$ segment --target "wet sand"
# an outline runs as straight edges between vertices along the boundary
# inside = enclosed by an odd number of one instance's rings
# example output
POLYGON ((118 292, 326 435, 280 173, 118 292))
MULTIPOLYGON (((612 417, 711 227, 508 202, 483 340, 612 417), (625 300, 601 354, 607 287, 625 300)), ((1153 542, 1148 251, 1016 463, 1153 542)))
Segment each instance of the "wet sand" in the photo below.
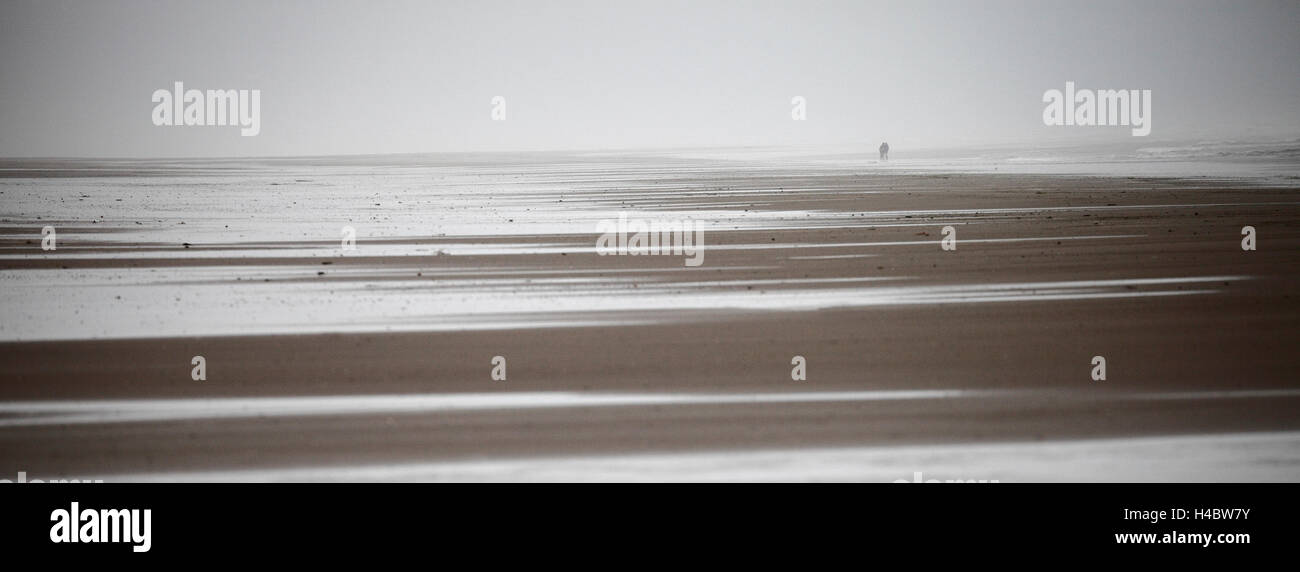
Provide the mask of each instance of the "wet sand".
MULTIPOLYGON (((319 222, 266 181, 307 179, 330 188, 331 175, 278 172, 240 185, 279 194, 250 215, 245 204, 214 204, 202 213, 138 220, 113 210, 114 197, 164 211, 177 196, 84 191, 111 178, 6 179, 0 260, 5 296, 0 363, 0 473, 130 480, 731 480, 894 480, 921 471, 942 478, 1018 480, 1300 480, 1300 351, 1300 198, 1294 188, 1229 181, 1032 175, 903 173, 831 168, 750 169, 719 164, 658 167, 653 162, 517 168, 487 165, 452 177, 465 205, 420 204, 430 172, 406 173, 381 196, 337 190, 330 207, 351 211, 360 233, 357 252, 339 252, 336 221, 319 222), (710 221, 703 266, 686 268, 682 256, 596 256, 590 222, 623 210, 635 216, 696 217, 710 221), (57 210, 50 201, 103 200, 104 218, 57 210), (41 225, 60 228, 59 251, 39 252, 41 225), (1241 227, 1258 229, 1258 251, 1241 251, 1241 227), (410 233, 421 219, 453 221, 432 234, 410 233), (207 359, 207 381, 190 380, 190 358, 207 359), (940 249, 941 228, 957 228, 957 251, 940 249), (807 360, 807 381, 791 380, 792 356, 807 360), (1107 357, 1107 380, 1090 379, 1095 355, 1107 357), (507 381, 490 378, 496 355, 507 358, 507 381)), ((217 186, 225 175, 206 172, 180 182, 217 186)), ((111 176, 118 186, 165 176, 111 176)))

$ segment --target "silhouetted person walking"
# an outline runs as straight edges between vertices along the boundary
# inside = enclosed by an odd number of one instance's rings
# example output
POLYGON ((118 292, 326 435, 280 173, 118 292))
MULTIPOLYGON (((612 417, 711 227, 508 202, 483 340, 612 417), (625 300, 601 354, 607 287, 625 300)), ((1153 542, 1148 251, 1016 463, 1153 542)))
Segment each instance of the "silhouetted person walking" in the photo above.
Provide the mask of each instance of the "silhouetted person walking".
POLYGON ((882 160, 888 160, 888 155, 890 148, 888 142, 882 142, 879 148, 880 158, 882 160))

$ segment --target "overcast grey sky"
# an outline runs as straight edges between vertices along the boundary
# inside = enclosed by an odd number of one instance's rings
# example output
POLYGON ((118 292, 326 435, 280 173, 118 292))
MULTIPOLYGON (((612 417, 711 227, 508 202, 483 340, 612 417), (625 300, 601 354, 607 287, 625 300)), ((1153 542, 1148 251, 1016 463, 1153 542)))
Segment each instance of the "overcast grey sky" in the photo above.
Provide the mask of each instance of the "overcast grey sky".
POLYGON ((706 0, 467 2, 310 1, 4 2, 0 13, 0 156, 228 156, 747 145, 875 143, 888 139, 896 149, 994 143, 1033 144, 1079 138, 1131 139, 1122 128, 1070 129, 1043 126, 1042 93, 1073 79, 1081 88, 1153 90, 1152 141, 1191 138, 1291 138, 1300 136, 1300 1, 1274 1, 778 2, 706 0), (235 127, 155 127, 150 120, 152 91, 170 88, 175 80, 197 89, 261 89, 261 135, 242 138, 235 127), (808 121, 791 121, 791 97, 807 97, 808 121), (505 96, 508 121, 491 121, 491 98, 505 96))

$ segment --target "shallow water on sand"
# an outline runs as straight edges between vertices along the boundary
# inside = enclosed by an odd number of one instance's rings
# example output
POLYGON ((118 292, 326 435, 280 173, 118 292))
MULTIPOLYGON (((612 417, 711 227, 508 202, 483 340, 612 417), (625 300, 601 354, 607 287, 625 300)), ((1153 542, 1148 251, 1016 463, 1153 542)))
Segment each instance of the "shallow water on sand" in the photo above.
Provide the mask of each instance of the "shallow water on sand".
MULTIPOLYGON (((1 177, 0 280, 7 294, 0 300, 0 340, 10 340, 545 327, 679 320, 702 308, 767 311, 900 304, 1076 299, 1213 293, 1215 288, 1132 291, 1141 281, 1100 286, 1086 281, 1052 288, 1032 281, 985 284, 979 292, 929 284, 907 285, 915 276, 874 270, 869 260, 896 249, 936 248, 939 226, 962 228, 963 245, 1126 241, 1148 234, 1103 231, 1027 233, 998 226, 1025 218, 1202 209, 1232 206, 1160 196, 1132 203, 926 208, 899 208, 890 200, 931 171, 971 169, 964 160, 947 158, 860 165, 841 155, 755 152, 723 159, 695 154, 628 156, 592 154, 492 162, 413 157, 244 161, 102 162, 89 171, 113 176, 1 177), (701 225, 707 239, 700 249, 708 262, 702 269, 676 268, 681 258, 615 262, 595 255, 597 224, 624 214, 643 220, 691 220, 701 225), (854 262, 848 274, 799 281, 787 276, 757 282, 754 275, 793 263, 854 262), (919 230, 879 241, 846 240, 840 233, 865 229, 919 230), (56 227, 58 251, 39 250, 41 226, 56 227), (341 247, 345 226, 355 230, 355 251, 341 247), (703 278, 720 269, 747 275, 703 278)), ((1243 278, 1204 274, 1172 277, 1205 284, 1243 278)), ((1051 171, 1092 163, 1028 162, 1051 171)), ((53 176, 69 165, 55 165, 43 172, 53 176)), ((993 167, 1024 164, 1004 158, 993 167)))

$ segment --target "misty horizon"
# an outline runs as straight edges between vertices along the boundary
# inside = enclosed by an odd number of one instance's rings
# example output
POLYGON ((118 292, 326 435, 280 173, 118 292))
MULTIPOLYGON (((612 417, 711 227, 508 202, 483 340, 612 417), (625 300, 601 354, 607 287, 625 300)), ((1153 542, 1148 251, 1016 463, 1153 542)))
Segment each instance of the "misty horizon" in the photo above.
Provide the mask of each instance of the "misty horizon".
POLYGON ((521 152, 825 146, 862 146, 866 151, 887 140, 896 152, 1000 146, 1139 145, 1202 140, 1289 141, 1300 136, 1300 4, 1273 1, 1235 5, 1177 2, 1077 6, 1059 2, 1016 4, 830 2, 817 4, 709 2, 649 6, 631 3, 344 3, 229 4, 119 2, 64 4, 17 2, 1 7, 5 58, 0 63, 0 156, 106 158, 290 157, 478 152, 521 152), (1154 97, 1151 135, 1135 140, 1124 127, 1056 128, 1042 124, 1043 92, 1062 89, 1068 81, 1090 89, 1152 90, 1154 97), (196 90, 261 90, 260 134, 243 138, 235 127, 175 128, 151 124, 152 94, 179 81, 196 90), (793 97, 806 98, 806 121, 790 121, 793 97), (506 98, 508 121, 492 121, 493 98, 506 98))

